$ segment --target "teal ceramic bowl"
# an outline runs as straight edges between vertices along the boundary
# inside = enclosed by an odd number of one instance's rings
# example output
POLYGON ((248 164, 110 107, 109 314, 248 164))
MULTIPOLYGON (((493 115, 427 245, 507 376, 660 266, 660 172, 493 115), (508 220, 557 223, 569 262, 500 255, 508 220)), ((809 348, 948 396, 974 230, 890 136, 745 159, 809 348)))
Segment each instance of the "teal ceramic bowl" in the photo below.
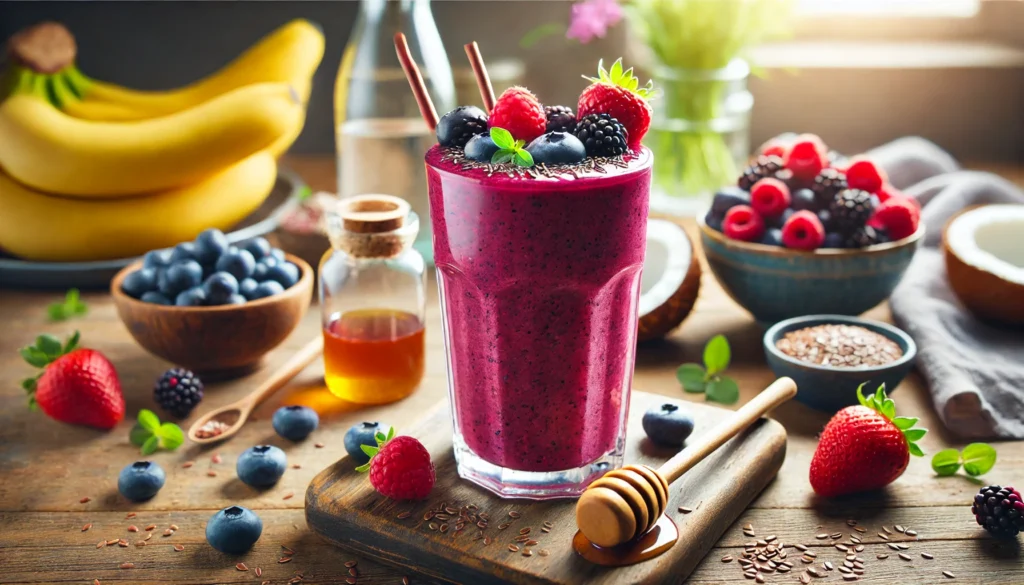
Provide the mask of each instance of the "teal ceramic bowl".
POLYGON ((707 226, 702 218, 698 218, 703 250, 710 268, 725 291, 760 323, 766 326, 788 318, 813 314, 859 315, 887 299, 902 277, 915 253, 924 233, 923 225, 915 234, 903 239, 859 249, 821 249, 809 252, 734 240, 707 226))
POLYGON ((873 392, 884 382, 888 393, 892 393, 913 367, 917 351, 916 344, 908 334, 894 326, 876 321, 840 315, 810 315, 781 321, 768 329, 763 338, 764 351, 769 366, 777 377, 788 376, 796 382, 798 389, 796 400, 818 410, 833 412, 850 405, 858 404, 856 390, 862 383, 866 383, 864 393, 873 392), (904 353, 900 358, 883 366, 867 367, 840 367, 819 365, 795 359, 777 349, 775 343, 788 332, 824 324, 843 324, 860 326, 880 334, 894 341, 904 353))

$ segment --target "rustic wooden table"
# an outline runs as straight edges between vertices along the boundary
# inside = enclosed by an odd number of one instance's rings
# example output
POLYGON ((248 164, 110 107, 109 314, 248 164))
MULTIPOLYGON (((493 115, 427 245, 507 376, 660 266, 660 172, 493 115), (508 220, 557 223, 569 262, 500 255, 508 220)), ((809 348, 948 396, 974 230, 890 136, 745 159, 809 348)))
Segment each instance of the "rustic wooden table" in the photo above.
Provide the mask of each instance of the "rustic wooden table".
MULTIPOLYGON (((343 455, 342 438, 349 425, 362 420, 383 420, 405 429, 447 395, 437 299, 428 306, 428 370, 422 387, 412 397, 391 406, 365 409, 335 401, 322 386, 320 363, 310 366, 285 390, 265 404, 237 438, 210 450, 187 445, 174 452, 159 452, 151 457, 167 470, 168 482, 157 498, 144 504, 129 504, 116 493, 116 477, 122 466, 140 457, 128 441, 128 430, 139 408, 153 408, 151 385, 169 365, 136 346, 119 321, 107 294, 88 293, 89 315, 66 323, 47 323, 45 308, 58 294, 4 290, 0 292, 0 523, 0 583, 173 583, 190 584, 286 582, 300 572, 308 583, 345 583, 352 555, 323 542, 305 528, 302 497, 311 477, 343 455), (103 351, 118 368, 127 401, 129 419, 111 433, 64 425, 27 410, 18 382, 30 372, 16 352, 42 331, 62 335, 81 329, 84 345, 103 351), (235 479, 234 460, 248 445, 277 441, 268 416, 284 400, 314 404, 326 412, 319 430, 305 443, 286 446, 291 467, 277 487, 258 493, 235 479), (239 560, 218 553, 205 544, 203 525, 217 509, 237 503, 256 509, 264 521, 264 534, 254 549, 239 560), (134 545, 146 532, 128 533, 130 524, 142 528, 156 523, 155 535, 144 548, 134 545), (291 563, 279 564, 282 544, 296 551, 291 563), (98 546, 99 540, 124 538, 133 546, 98 546), (180 527, 171 537, 160 536, 171 523, 180 527), (249 569, 245 573, 234 566, 241 559, 249 569), (224 463, 210 461, 219 452, 224 463), (118 568, 129 561, 133 569, 118 568)), ((688 582, 695 583, 746 583, 738 564, 721 562, 723 555, 737 555, 748 540, 739 528, 750 522, 760 536, 775 534, 784 542, 820 545, 815 533, 852 532, 845 521, 855 518, 865 529, 866 584, 932 584, 945 581, 942 571, 955 573, 954 583, 1024 584, 1024 565, 1017 542, 996 543, 975 526, 968 505, 979 486, 964 477, 935 478, 926 459, 913 458, 905 475, 882 493, 832 502, 815 499, 806 475, 817 435, 829 416, 792 402, 774 412, 789 433, 788 454, 778 477, 726 533, 688 582), (877 536, 884 526, 910 526, 919 533, 909 551, 911 562, 900 560, 877 536), (876 559, 876 553, 891 553, 886 560, 876 559)), ((634 387, 680 400, 695 399, 681 391, 673 372, 682 361, 698 361, 703 343, 714 334, 725 333, 735 352, 730 372, 739 382, 745 402, 773 380, 762 355, 761 332, 750 317, 728 298, 706 271, 699 301, 684 327, 665 342, 640 350, 634 387)), ((964 444, 944 431, 920 377, 913 373, 894 394, 901 414, 918 417, 930 431, 921 444, 928 453, 964 444)), ((998 443, 999 462, 985 480, 992 483, 1024 485, 1024 443, 998 443)), ((203 409, 223 405, 250 391, 267 373, 266 369, 248 378, 209 385, 203 409)), ((275 367, 320 330, 315 306, 290 338, 266 358, 267 369, 275 367)), ((289 161, 316 189, 333 187, 333 166, 328 159, 294 157, 289 161)), ((359 584, 399 584, 406 573, 413 584, 427 582, 415 575, 359 559, 359 584)), ((841 552, 821 546, 817 560, 842 564, 841 552)), ((769 582, 797 583, 795 574, 769 576, 769 582)), ((888 320, 888 309, 881 305, 868 316, 888 320)), ((832 571, 819 581, 841 582, 841 574, 832 571)), ((1019 169, 1009 169, 1016 180, 1024 179, 1019 169)))

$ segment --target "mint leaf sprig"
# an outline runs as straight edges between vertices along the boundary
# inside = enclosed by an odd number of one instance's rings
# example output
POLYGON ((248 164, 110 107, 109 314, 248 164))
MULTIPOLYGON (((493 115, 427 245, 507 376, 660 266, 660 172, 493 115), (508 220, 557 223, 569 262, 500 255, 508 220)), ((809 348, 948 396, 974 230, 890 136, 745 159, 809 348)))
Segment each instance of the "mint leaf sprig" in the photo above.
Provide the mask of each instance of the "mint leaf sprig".
POLYGON ((695 393, 704 393, 707 400, 731 405, 739 400, 739 390, 738 385, 732 378, 722 375, 729 365, 731 358, 731 351, 727 340, 723 335, 719 334, 710 339, 704 348, 703 357, 704 366, 694 363, 684 363, 677 369, 676 376, 686 392, 695 393))
POLYGON ((86 304, 80 300, 80 291, 76 288, 72 288, 67 291, 64 301, 51 304, 47 307, 48 318, 52 321, 63 321, 78 316, 86 314, 88 309, 86 304))
POLYGON ((374 438, 378 446, 360 445, 361 450, 370 457, 371 461, 368 461, 366 464, 356 467, 356 472, 363 473, 369 471, 372 460, 380 450, 383 445, 394 438, 395 432, 394 427, 389 427, 387 435, 381 432, 377 432, 374 437, 374 438))
POLYGON ((490 129, 490 137, 499 149, 491 158, 491 164, 500 164, 512 162, 518 166, 526 168, 534 166, 534 160, 531 154, 524 148, 525 144, 525 140, 515 140, 510 132, 502 128, 496 127, 490 129))
POLYGON ((140 447, 141 454, 149 455, 160 449, 172 451, 184 443, 184 434, 179 426, 170 422, 161 423, 156 414, 147 409, 141 409, 138 415, 136 424, 130 432, 130 442, 134 445, 140 447))
POLYGON ((991 470, 995 464, 997 456, 996 450, 991 446, 985 443, 973 443, 966 446, 962 451, 952 448, 940 451, 933 456, 931 466, 938 476, 953 476, 962 466, 966 474, 973 478, 984 474, 991 470))

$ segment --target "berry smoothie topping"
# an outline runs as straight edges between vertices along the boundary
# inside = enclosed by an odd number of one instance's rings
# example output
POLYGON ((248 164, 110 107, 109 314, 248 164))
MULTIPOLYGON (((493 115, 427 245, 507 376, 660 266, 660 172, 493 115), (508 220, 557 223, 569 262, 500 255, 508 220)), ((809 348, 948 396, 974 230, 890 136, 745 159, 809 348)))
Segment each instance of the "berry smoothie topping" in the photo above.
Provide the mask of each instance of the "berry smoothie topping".
POLYGON ((644 87, 639 87, 639 80, 634 77, 632 68, 624 70, 621 59, 617 59, 608 72, 604 69, 602 61, 598 66, 599 78, 586 78, 594 83, 584 90, 579 99, 578 108, 578 115, 581 119, 591 114, 600 113, 607 114, 621 122, 629 134, 629 148, 638 148, 642 139, 649 129, 653 110, 648 101, 653 95, 653 84, 650 80, 644 87))
POLYGON ((505 90, 497 100, 491 112, 489 123, 492 128, 497 127, 505 129, 518 140, 531 141, 545 132, 547 121, 544 109, 537 97, 524 87, 512 87, 505 90))
POLYGON ((386 435, 381 432, 375 434, 376 447, 362 445, 361 450, 371 457, 369 462, 356 468, 360 472, 370 471, 370 482, 379 494, 398 500, 421 500, 428 496, 435 482, 435 470, 428 451, 417 439, 407 436, 394 436, 395 431, 392 426, 386 435))

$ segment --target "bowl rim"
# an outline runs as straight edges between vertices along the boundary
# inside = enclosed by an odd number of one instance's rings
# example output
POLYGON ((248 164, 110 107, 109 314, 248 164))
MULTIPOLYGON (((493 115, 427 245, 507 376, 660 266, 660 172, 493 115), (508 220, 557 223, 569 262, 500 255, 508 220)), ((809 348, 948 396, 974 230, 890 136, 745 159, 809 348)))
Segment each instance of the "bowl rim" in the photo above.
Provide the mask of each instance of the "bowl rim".
POLYGON ((132 297, 123 292, 121 286, 123 281, 129 273, 139 269, 143 265, 143 260, 138 260, 121 269, 111 281, 109 291, 115 302, 170 313, 205 313, 207 314, 243 310, 263 305, 267 305, 289 299, 297 295, 308 295, 312 287, 313 273, 311 266, 301 258, 289 253, 285 253, 286 260, 298 266, 302 274, 298 282, 281 293, 253 301, 248 301, 242 305, 182 306, 147 303, 132 297))
POLYGON ((831 314, 811 314, 786 319, 771 326, 763 335, 763 345, 766 352, 791 365, 815 371, 833 373, 839 372, 850 373, 880 373, 897 368, 915 360, 917 352, 917 346, 912 337, 900 328, 888 323, 854 316, 831 314), (821 365, 796 359, 780 351, 775 344, 776 339, 786 331, 814 325, 832 323, 866 326, 882 330, 876 331, 895 341, 900 340, 904 342, 906 349, 901 357, 889 363, 877 366, 849 368, 821 365))
POLYGON ((722 233, 709 227, 705 222, 706 213, 697 215, 696 221, 702 235, 730 249, 736 249, 768 256, 789 257, 816 257, 827 258, 865 256, 890 252, 894 250, 903 248, 922 239, 925 232, 925 224, 921 222, 916 232, 902 239, 857 249, 833 248, 821 248, 811 251, 797 250, 776 246, 732 239, 727 237, 722 233))

